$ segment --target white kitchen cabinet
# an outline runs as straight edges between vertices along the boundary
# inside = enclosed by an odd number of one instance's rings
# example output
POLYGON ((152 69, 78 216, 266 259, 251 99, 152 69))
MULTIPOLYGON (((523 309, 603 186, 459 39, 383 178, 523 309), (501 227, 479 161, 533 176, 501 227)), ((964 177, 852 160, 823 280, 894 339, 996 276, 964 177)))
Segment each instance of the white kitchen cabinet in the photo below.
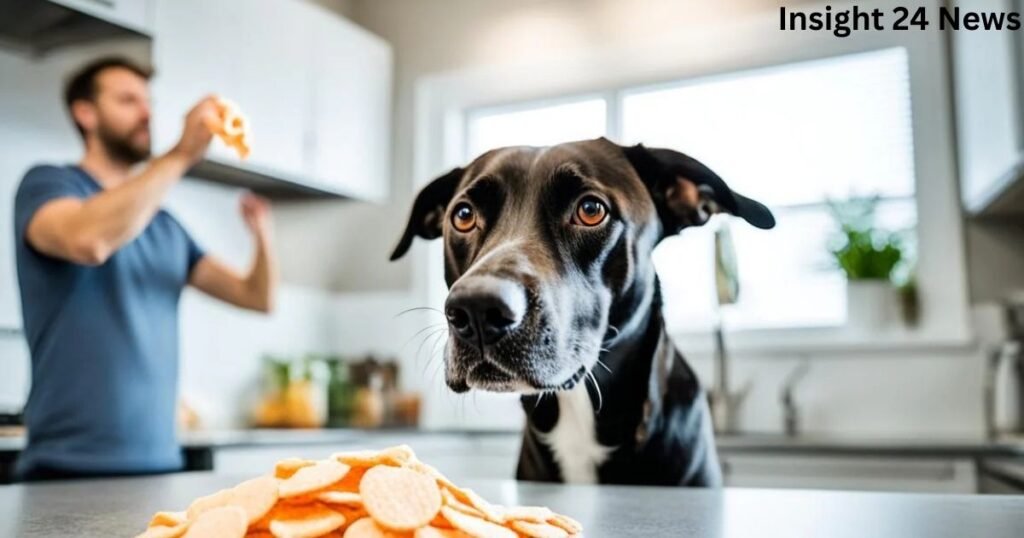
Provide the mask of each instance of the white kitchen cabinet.
POLYGON ((153 0, 48 0, 54 3, 68 7, 140 33, 148 35, 152 29, 152 6, 153 0))
POLYGON ((303 29, 309 27, 318 12, 304 2, 283 2, 279 0, 248 0, 246 9, 238 10, 233 21, 238 27, 237 40, 232 41, 230 54, 221 60, 226 63, 234 63, 232 80, 221 91, 224 96, 236 101, 252 122, 251 154, 249 163, 272 170, 301 171, 303 166, 309 114, 311 38, 303 29))
POLYGON ((208 160, 286 184, 308 185, 322 191, 364 199, 379 199, 387 194, 391 89, 391 51, 387 43, 347 21, 308 2, 296 0, 248 0, 243 10, 232 0, 158 0, 153 45, 154 66, 157 72, 153 87, 155 150, 169 149, 180 134, 183 114, 202 96, 213 92, 234 101, 250 119, 252 155, 244 162, 220 142, 213 143, 208 160))
MULTIPOLYGON (((226 60, 225 53, 234 48, 230 42, 214 45, 216 35, 231 27, 232 11, 226 2, 194 0, 158 1, 154 27, 153 60, 156 73, 151 85, 153 104, 153 116, 151 123, 155 151, 162 152, 172 147, 180 136, 185 115, 192 105, 203 96, 215 90, 224 91, 231 82, 235 64, 226 60)), ((214 159, 229 158, 230 154, 224 146, 215 142, 207 155, 214 159)))
MULTIPOLYGON (((1019 77, 1024 65, 1020 64, 1019 38, 1016 32, 1002 31, 952 31, 955 100, 957 124, 962 198, 966 209, 973 214, 982 211, 1019 175, 1014 170, 1022 162, 1024 143, 1022 136, 1019 77)), ((1011 12, 1016 2, 1009 0, 977 0, 971 8, 996 12, 1011 12)))
POLYGON ((314 34, 318 54, 315 66, 313 107, 311 175, 358 198, 380 200, 388 194, 388 169, 392 54, 386 42, 345 20, 325 17, 320 19, 314 34))
POLYGON ((777 488, 918 492, 971 493, 977 492, 977 474, 973 461, 968 458, 921 458, 850 456, 819 456, 764 454, 720 454, 726 486, 734 487, 777 488))
MULTIPOLYGON (((309 26, 315 11, 303 3, 272 0, 250 0, 242 10, 233 2, 221 0, 164 0, 159 2, 154 37, 154 65, 157 72, 153 87, 155 148, 162 150, 172 146, 180 134, 183 117, 193 104, 207 94, 215 93, 236 102, 252 124, 252 154, 246 164, 290 174, 302 172, 310 89, 309 55, 312 42, 307 32, 292 30, 309 26)), ((239 163, 237 155, 218 140, 211 145, 209 158, 226 163, 239 163)))

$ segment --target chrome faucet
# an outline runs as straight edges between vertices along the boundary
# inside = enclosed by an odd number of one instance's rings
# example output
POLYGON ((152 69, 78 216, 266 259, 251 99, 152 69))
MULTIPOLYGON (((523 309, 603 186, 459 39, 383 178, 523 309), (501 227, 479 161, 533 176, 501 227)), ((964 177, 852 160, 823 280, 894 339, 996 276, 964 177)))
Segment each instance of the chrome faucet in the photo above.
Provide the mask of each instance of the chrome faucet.
POLYGON ((806 375, 810 368, 809 361, 805 358, 789 374, 783 384, 780 394, 780 402, 782 406, 783 414, 783 423, 784 431, 787 436, 794 437, 799 433, 799 410, 795 401, 794 392, 796 386, 802 378, 806 375))
POLYGON ((736 433, 738 410, 745 399, 751 388, 751 382, 746 383, 739 391, 730 390, 728 360, 721 323, 715 325, 715 363, 714 382, 709 395, 709 401, 715 433, 726 434, 736 433))
POLYGON ((714 327, 715 351, 714 359, 715 363, 713 387, 709 394, 709 401, 715 433, 735 433, 736 429, 738 410, 750 388, 749 382, 741 391, 734 392, 730 389, 728 359, 724 335, 722 310, 724 306, 734 304, 739 298, 739 280, 735 253, 727 220, 722 220, 715 231, 714 252, 714 268, 716 288, 716 318, 714 327))

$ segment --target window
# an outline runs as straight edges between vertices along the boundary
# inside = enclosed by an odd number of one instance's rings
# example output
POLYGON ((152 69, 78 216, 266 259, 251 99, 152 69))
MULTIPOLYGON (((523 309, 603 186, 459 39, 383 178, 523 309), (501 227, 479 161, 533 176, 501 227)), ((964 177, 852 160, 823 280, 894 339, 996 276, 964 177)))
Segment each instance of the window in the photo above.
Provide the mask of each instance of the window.
POLYGON ((771 207, 779 225, 772 231, 762 231, 720 216, 704 227, 685 230, 680 236, 666 239, 654 252, 666 302, 666 320, 677 331, 705 331, 715 318, 713 229, 728 222, 736 248, 740 281, 740 300, 722 311, 731 329, 751 329, 838 326, 845 323, 845 280, 831 265, 825 248, 833 226, 825 200, 867 195, 880 195, 879 224, 892 229, 909 229, 915 225, 913 141, 908 61, 904 48, 871 52, 642 88, 627 88, 611 92, 604 98, 584 98, 561 103, 472 110, 467 117, 467 159, 487 149, 514 144, 541 145, 605 135, 624 143, 673 148, 695 157, 717 172, 735 190, 771 207), (609 103, 619 113, 618 121, 608 121, 609 103))
POLYGON ((523 107, 504 107, 493 109, 482 109, 468 114, 466 158, 472 159, 486 151, 495 148, 519 145, 544 146, 557 144, 562 142, 606 136, 606 101, 601 98, 585 98, 562 102, 557 104, 527 105, 523 107))

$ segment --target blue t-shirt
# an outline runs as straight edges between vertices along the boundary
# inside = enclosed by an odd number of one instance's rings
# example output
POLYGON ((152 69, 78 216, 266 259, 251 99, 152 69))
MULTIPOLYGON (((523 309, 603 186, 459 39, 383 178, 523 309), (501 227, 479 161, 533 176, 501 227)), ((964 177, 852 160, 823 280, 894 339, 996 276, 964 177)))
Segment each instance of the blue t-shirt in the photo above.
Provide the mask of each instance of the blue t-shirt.
POLYGON ((36 166, 29 171, 18 188, 15 203, 15 246, 25 334, 31 354, 32 384, 24 414, 28 433, 28 443, 17 464, 19 474, 40 466, 71 471, 108 473, 138 473, 176 470, 182 467, 181 451, 174 434, 178 367, 178 300, 191 270, 204 254, 180 224, 167 212, 160 210, 140 235, 120 248, 100 266, 85 266, 47 256, 32 248, 25 239, 27 224, 45 202, 64 197, 85 199, 102 191, 102 187, 80 167, 36 166))

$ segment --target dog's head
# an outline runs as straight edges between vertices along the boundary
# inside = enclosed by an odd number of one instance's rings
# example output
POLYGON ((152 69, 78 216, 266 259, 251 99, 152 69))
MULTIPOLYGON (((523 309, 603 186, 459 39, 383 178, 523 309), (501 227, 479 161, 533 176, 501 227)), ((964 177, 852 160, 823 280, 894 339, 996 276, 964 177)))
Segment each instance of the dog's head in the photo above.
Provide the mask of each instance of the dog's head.
POLYGON ((649 301, 655 282, 650 252, 663 237, 708 221, 713 213, 731 213, 762 229, 774 226, 773 216, 762 204, 732 192, 715 173, 691 157, 671 150, 620 146, 602 138, 544 148, 514 147, 491 150, 463 168, 457 168, 431 182, 418 194, 406 229, 391 258, 402 257, 416 235, 424 239, 445 238, 445 276, 450 291, 444 308, 450 330, 445 359, 447 384, 455 393, 475 389, 529 393, 571 388, 596 364, 607 337, 618 332, 614 326, 649 301))

